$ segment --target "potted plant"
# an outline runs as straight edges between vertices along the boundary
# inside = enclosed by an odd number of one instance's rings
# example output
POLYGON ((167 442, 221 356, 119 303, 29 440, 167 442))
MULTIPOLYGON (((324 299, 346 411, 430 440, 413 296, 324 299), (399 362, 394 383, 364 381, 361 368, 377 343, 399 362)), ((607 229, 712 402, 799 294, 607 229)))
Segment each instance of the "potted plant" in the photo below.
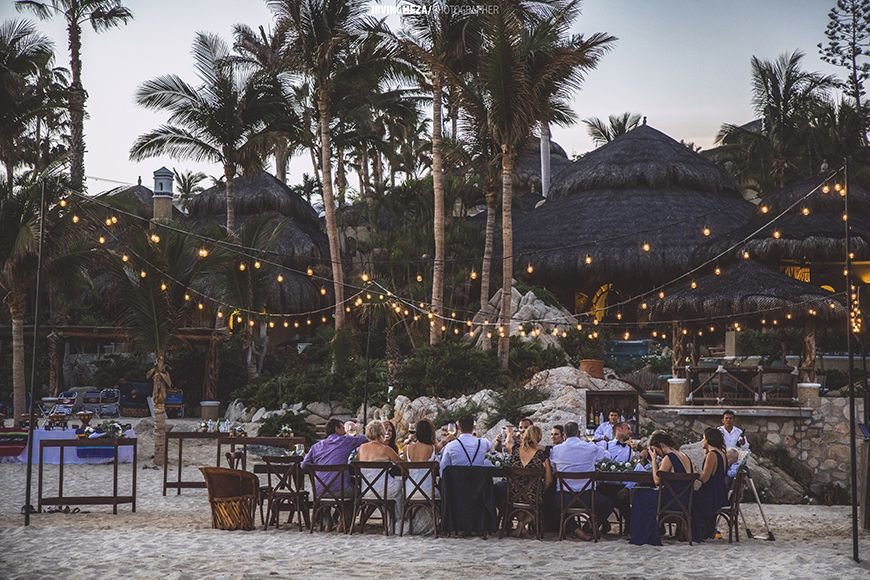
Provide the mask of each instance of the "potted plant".
POLYGON ((591 377, 600 379, 604 379, 604 342, 600 337, 597 339, 592 339, 585 341, 581 344, 579 349, 580 361, 579 367, 581 371, 586 372, 591 377))

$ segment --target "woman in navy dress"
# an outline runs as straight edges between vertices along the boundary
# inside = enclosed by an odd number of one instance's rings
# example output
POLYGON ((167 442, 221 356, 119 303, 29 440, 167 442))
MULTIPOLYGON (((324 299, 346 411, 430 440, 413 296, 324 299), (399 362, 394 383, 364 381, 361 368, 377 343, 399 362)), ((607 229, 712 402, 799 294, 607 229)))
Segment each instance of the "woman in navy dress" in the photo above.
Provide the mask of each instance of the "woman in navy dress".
POLYGON ((701 486, 694 494, 692 516, 693 540, 700 542, 714 537, 716 530, 716 514, 719 508, 728 503, 727 480, 726 481, 727 465, 726 450, 723 434, 717 429, 709 428, 705 430, 702 445, 706 452, 702 471, 699 478, 701 486))
MULTIPOLYGON (((632 503, 630 529, 630 543, 637 545, 649 544, 654 545, 661 545, 660 530, 657 515, 658 495, 666 492, 659 489, 641 488, 635 488, 632 497, 632 503)), ((677 445, 673 438, 665 431, 657 431, 652 434, 649 444, 650 459, 654 483, 660 485, 660 479, 659 474, 663 472, 684 473, 689 473, 693 471, 691 460, 685 454, 678 450, 677 445)), ((682 495, 691 493, 691 489, 686 484, 686 489, 678 489, 676 485, 672 485, 675 494, 682 495)), ((662 497, 663 506, 670 502, 670 497, 662 497)))

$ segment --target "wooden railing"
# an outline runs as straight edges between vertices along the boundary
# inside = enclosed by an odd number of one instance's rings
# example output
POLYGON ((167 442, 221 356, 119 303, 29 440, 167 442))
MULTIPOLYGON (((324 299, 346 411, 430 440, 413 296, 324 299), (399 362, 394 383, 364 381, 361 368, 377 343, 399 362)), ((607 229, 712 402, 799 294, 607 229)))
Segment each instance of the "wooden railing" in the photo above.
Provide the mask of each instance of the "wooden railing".
POLYGON ((718 367, 710 366, 690 366, 686 368, 686 377, 688 381, 688 389, 687 404, 701 405, 734 406, 760 405, 791 406, 797 404, 797 386, 799 374, 795 367, 739 367, 719 365, 718 367))

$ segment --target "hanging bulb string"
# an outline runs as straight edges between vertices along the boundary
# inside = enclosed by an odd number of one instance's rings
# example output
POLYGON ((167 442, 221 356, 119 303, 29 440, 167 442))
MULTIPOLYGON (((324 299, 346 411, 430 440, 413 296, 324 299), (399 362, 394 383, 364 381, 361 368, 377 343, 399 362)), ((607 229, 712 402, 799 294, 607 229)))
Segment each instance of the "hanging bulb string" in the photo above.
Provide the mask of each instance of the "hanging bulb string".
MULTIPOLYGON (((248 316, 271 318, 296 318, 319 314, 341 307, 357 298, 366 291, 360 291, 348 297, 339 304, 302 312, 288 313, 266 313, 235 305, 209 295, 200 290, 190 287, 147 259, 124 243, 115 232, 105 226, 100 220, 96 220, 102 230, 126 252, 135 257, 137 261, 146 266, 150 271, 155 272, 187 293, 199 299, 213 304, 220 308, 226 309, 233 313, 243 313, 248 316)), ((88 213, 86 209, 82 208, 82 213, 88 213)))

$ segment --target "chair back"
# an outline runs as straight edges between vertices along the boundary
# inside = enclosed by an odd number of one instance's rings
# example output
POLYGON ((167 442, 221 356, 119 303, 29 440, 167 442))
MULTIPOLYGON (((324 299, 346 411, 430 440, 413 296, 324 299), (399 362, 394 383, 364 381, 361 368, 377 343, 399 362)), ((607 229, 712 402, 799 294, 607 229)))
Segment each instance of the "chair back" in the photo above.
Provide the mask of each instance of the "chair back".
POLYGON ((352 463, 353 473, 356 478, 357 482, 356 492, 360 498, 381 501, 386 501, 389 499, 388 495, 389 477, 390 471, 394 469, 394 464, 389 461, 356 461, 352 463))
POLYGON ((660 483, 657 510, 657 514, 677 513, 690 518, 694 481, 698 479, 698 473, 683 473, 659 472, 660 483))
POLYGON ((334 465, 310 465, 306 467, 310 482, 314 501, 346 501, 352 498, 351 492, 352 488, 348 482, 349 464, 336 464, 334 465))
POLYGON ((270 489, 300 491, 304 486, 300 465, 303 458, 299 456, 262 456, 266 466, 267 484, 270 489), (276 483, 273 487, 273 476, 275 476, 276 483))
POLYGON ((440 466, 438 462, 407 462, 398 464, 402 477, 405 501, 430 502, 436 500, 436 491, 438 484, 438 477, 440 466), (414 475, 422 475, 419 479, 414 475))
POLYGON ((559 494, 560 502, 560 508, 565 511, 573 510, 594 511, 594 494, 592 494, 591 507, 584 506, 581 500, 582 494, 588 491, 594 491, 597 472, 557 472, 554 473, 557 484, 556 490, 563 493, 559 494), (582 485, 574 482, 586 480, 582 485), (575 488, 579 485, 579 489, 575 488))
POLYGON ((526 504, 536 506, 542 503, 543 486, 545 473, 543 469, 517 466, 507 468, 507 498, 508 504, 526 504), (522 488, 524 491, 523 497, 518 501, 516 490, 522 488), (533 503, 528 502, 530 498, 533 498, 533 503))
POLYGON ((100 391, 88 391, 83 394, 83 404, 89 405, 99 404, 101 399, 100 391))
POLYGON ((109 404, 118 402, 120 398, 120 391, 117 389, 110 389, 106 388, 108 389, 103 389, 100 393, 100 402, 104 404, 109 404))
POLYGON ((252 495, 256 496, 259 491, 259 481, 256 475, 246 471, 217 467, 199 467, 205 480, 209 495, 209 499, 252 495))

